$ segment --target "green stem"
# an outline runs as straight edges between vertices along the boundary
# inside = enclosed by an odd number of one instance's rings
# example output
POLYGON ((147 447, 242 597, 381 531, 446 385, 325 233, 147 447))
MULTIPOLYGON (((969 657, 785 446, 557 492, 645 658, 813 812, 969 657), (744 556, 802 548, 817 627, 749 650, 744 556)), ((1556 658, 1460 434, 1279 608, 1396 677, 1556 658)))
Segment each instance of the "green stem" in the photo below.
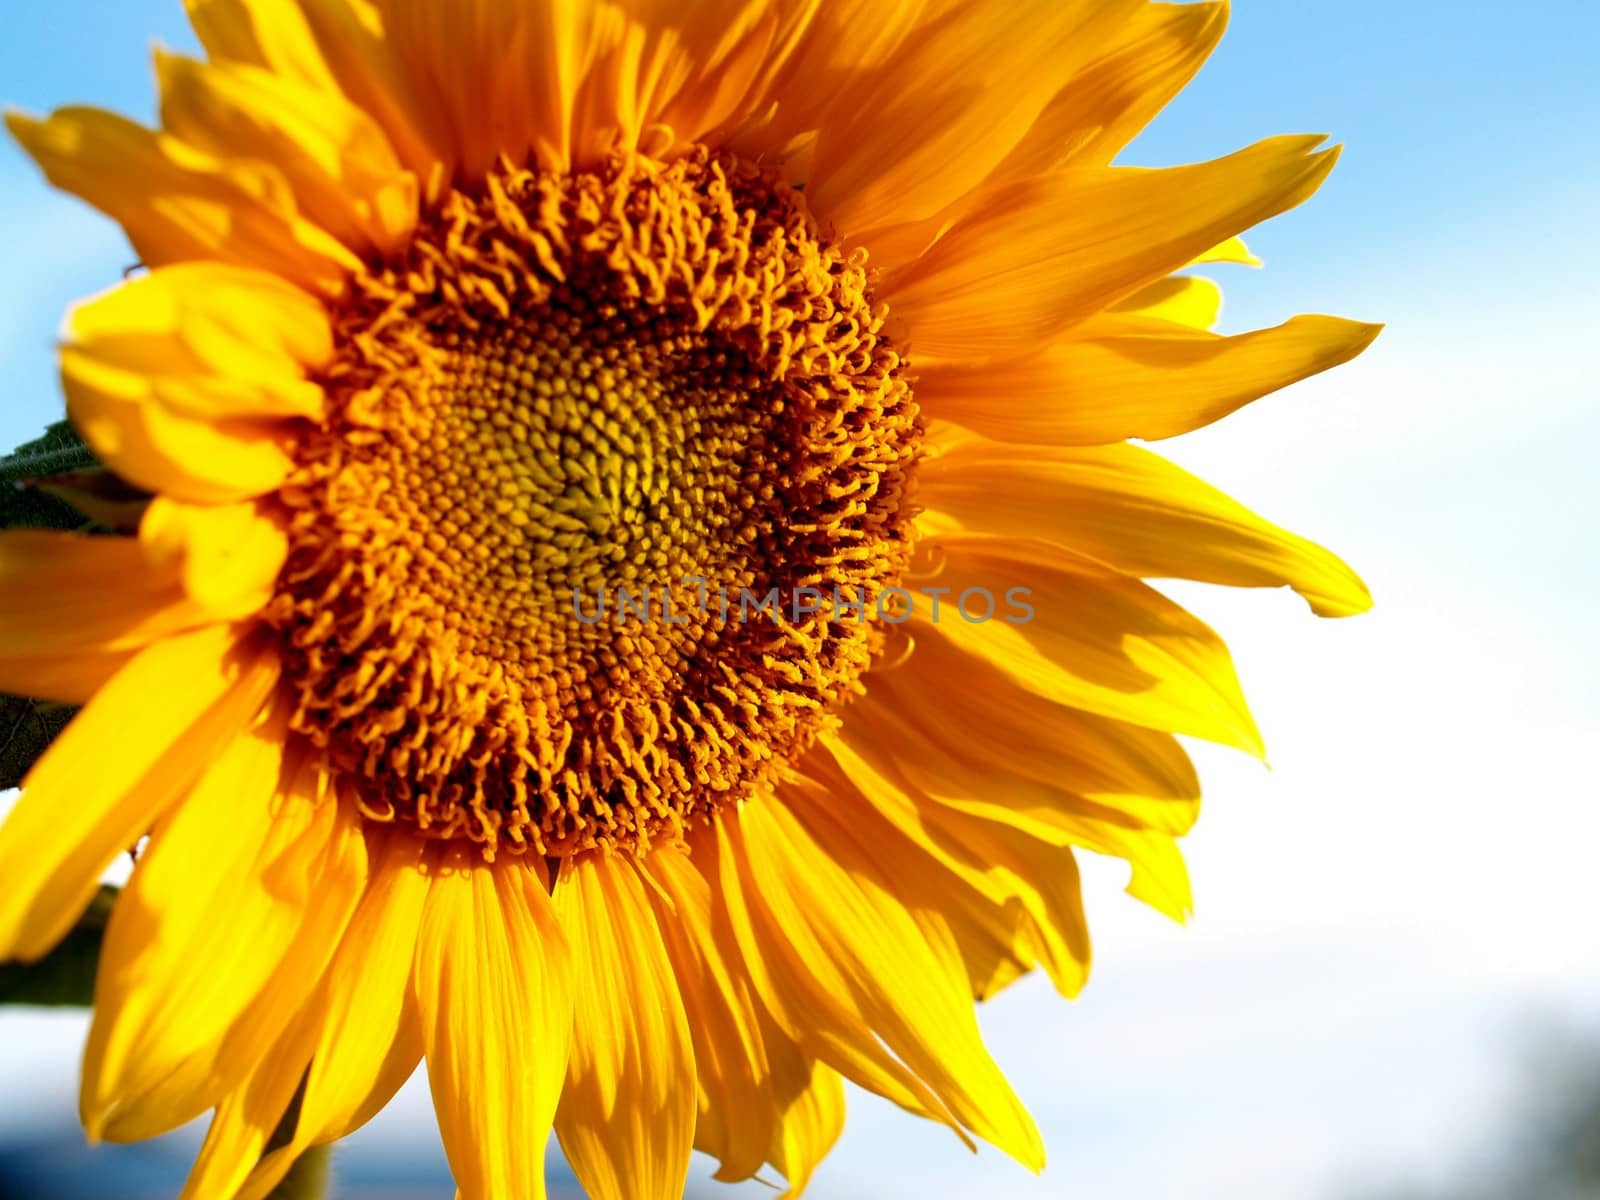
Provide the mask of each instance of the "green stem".
POLYGON ((330 1177, 331 1147, 323 1145, 310 1147, 296 1161, 287 1174, 270 1195, 267 1200, 322 1200, 327 1196, 330 1177))

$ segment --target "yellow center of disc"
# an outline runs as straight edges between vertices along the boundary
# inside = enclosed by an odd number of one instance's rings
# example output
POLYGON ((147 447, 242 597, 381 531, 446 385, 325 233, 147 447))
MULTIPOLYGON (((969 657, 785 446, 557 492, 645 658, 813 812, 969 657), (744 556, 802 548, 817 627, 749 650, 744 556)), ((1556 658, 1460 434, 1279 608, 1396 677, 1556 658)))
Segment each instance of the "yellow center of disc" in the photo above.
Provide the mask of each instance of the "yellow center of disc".
POLYGON ((369 817, 480 843, 484 851, 567 855, 605 844, 642 852, 652 838, 763 788, 804 751, 869 665, 878 642, 873 600, 899 577, 910 551, 909 484, 921 431, 897 352, 883 336, 863 260, 824 242, 797 195, 744 163, 697 154, 668 165, 637 157, 569 177, 504 170, 479 195, 452 194, 400 261, 375 266, 358 280, 338 319, 340 354, 326 381, 335 416, 301 445, 299 473, 282 495, 290 510, 291 556, 268 616, 284 635, 296 730, 326 751, 369 817))

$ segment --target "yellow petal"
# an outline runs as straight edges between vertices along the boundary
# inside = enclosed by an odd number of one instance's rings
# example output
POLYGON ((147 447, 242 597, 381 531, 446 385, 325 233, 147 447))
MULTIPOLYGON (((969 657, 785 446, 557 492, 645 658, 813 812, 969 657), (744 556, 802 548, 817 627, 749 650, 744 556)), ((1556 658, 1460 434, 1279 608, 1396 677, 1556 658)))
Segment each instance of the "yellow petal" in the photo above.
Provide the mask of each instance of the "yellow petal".
POLYGON ((1160 456, 1131 445, 1071 448, 1021 447, 975 440, 958 446, 924 467, 919 479, 919 497, 928 507, 924 527, 1054 541, 1127 575, 1158 578, 1182 578, 1239 587, 1293 587, 1320 616, 1348 616, 1371 607, 1370 593, 1352 570, 1332 553, 1263 519, 1160 456))
POLYGON ((158 51, 155 62, 161 87, 161 117, 166 130, 202 151, 218 156, 257 159, 274 164, 284 173, 301 212, 359 254, 390 254, 402 248, 417 219, 419 194, 416 178, 401 165, 384 132, 369 115, 341 96, 259 67, 238 63, 206 64, 158 51))
POLYGON ((714 18, 707 28, 719 31, 716 40, 703 39, 688 79, 655 116, 656 122, 675 131, 679 145, 687 145, 706 139, 713 129, 747 118, 764 97, 757 85, 785 55, 797 21, 813 7, 810 0, 793 0, 779 4, 753 4, 745 0, 725 0, 730 10, 726 19, 717 19, 708 4, 701 19, 714 18))
POLYGON ((1219 42, 1227 21, 1227 4, 1141 4, 1118 23, 1111 42, 1051 100, 1027 135, 996 172, 997 178, 1018 179, 1047 172, 1067 163, 1105 166, 1185 86, 1219 42))
POLYGON ((419 114, 446 173, 470 181, 481 179, 502 156, 519 163, 531 156, 550 169, 592 165, 614 147, 637 148, 661 134, 680 145, 695 142, 713 127, 742 119, 761 98, 756 84, 774 69, 772 55, 784 52, 794 36, 793 2, 771 5, 750 0, 707 0, 690 8, 667 0, 637 0, 627 5, 504 4, 496 0, 474 0, 444 8, 425 0, 382 0, 385 34, 408 91, 432 100, 419 114))
POLYGON ((571 110, 570 92, 579 66, 579 42, 588 25, 584 5, 506 3, 500 0, 465 0, 445 6, 427 0, 381 0, 385 44, 391 52, 402 92, 424 100, 413 107, 446 174, 470 181, 480 180, 503 154, 513 162, 523 162, 534 147, 566 150, 562 116, 571 110))
POLYGON ((255 66, 336 99, 341 94, 379 123, 404 164, 423 179, 440 157, 419 131, 414 101, 402 86, 389 46, 367 0, 185 0, 195 32, 213 59, 255 66))
MULTIPOLYGON (((1066 791, 1056 780, 1040 779, 946 745, 924 745, 916 755, 901 754, 881 736, 882 722, 866 712, 856 714, 827 746, 854 788, 833 786, 838 793, 858 789, 880 811, 929 846, 961 847, 988 874, 987 881, 973 878, 958 852, 941 855, 944 864, 1011 910, 1019 942, 1010 951, 1025 967, 1041 961, 1062 993, 1074 996, 1087 979, 1088 942, 1071 847, 1124 859, 1133 869, 1131 892, 1169 916, 1183 921, 1191 907, 1187 873, 1173 837, 1192 822, 1193 808, 1173 826, 1162 819, 1161 805, 1115 796, 1092 799, 1066 791)), ((976 936, 988 933, 972 922, 954 927, 956 933, 976 936)))
POLYGON ((314 1034, 305 1008, 247 1078, 219 1103, 179 1200, 205 1200, 209 1197, 226 1196, 241 1200, 238 1191, 286 1113, 305 1072, 305 1066, 314 1034))
POLYGON ((681 996, 692 1039, 699 1094, 695 1147, 721 1160, 716 1178, 729 1183, 751 1177, 768 1158, 776 1132, 774 1081, 761 1032, 761 1015, 751 987, 736 964, 719 952, 712 927, 712 904, 709 885, 680 849, 672 848, 655 852, 644 862, 653 886, 648 890, 681 996))
POLYGON ((434 1104, 449 1161, 462 1200, 501 1200, 502 1196, 545 1200, 544 1151, 567 1065, 573 1018, 570 954, 539 869, 515 858, 488 866, 473 851, 446 846, 432 865, 412 976, 412 997, 418 1011, 434 1104))
POLYGON ((861 83, 838 101, 823 125, 807 187, 808 201, 819 216, 850 236, 893 223, 926 218, 976 187, 1026 133, 1048 101, 1105 34, 1139 4, 1121 0, 1014 0, 1006 5, 960 2, 922 25, 884 69, 862 73, 861 83))
POLYGON ((22 796, 0 830, 0 961, 13 957, 31 961, 43 955, 70 927, 91 899, 107 866, 141 837, 199 772, 249 724, 270 693, 279 673, 276 657, 260 642, 226 626, 211 626, 153 643, 130 660, 74 719, 24 781, 22 796))
POLYGON ((75 308, 68 320, 62 356, 63 383, 73 421, 99 457, 122 476, 150 490, 201 503, 220 503, 262 494, 277 487, 291 470, 289 417, 320 418, 325 403, 321 388, 305 376, 331 356, 331 334, 323 308, 301 291, 264 272, 209 264, 183 264, 150 272, 75 308))
POLYGON ((411 1074, 423 1055, 421 1032, 407 986, 428 883, 420 867, 420 840, 396 832, 377 863, 371 885, 349 927, 328 977, 321 1033, 306 1082, 297 1136, 308 1142, 332 1141, 349 1134, 375 1116, 411 1074))
POLYGON ((1006 790, 987 799, 973 799, 971 794, 932 797, 936 823, 1001 869, 1033 884, 1051 915, 1034 923, 1035 949, 1059 989, 1069 997, 1082 982, 1078 948, 1070 932, 1082 921, 1079 878, 1072 851, 1075 847, 1123 860, 1131 867, 1127 893, 1176 922, 1185 924, 1194 909, 1188 869, 1174 837, 1126 820, 1121 813, 1095 806, 1053 811, 1043 818, 1027 805, 1027 788, 1020 795, 1006 790))
POLYGON ((773 1166, 783 1174, 789 1185, 777 1200, 800 1200, 817 1166, 832 1148, 842 1132, 845 1118, 845 1098, 843 1082, 838 1072, 817 1062, 805 1059, 792 1045, 784 1043, 777 1053, 782 1059, 774 1069, 779 1077, 794 1077, 804 1081, 782 1107, 768 1157, 773 1166))
POLYGON ((995 854, 995 836, 973 840, 956 822, 963 814, 946 812, 903 782, 893 782, 850 747, 873 742, 874 730, 858 719, 854 705, 843 729, 805 762, 807 777, 785 793, 785 802, 802 810, 808 806, 847 810, 861 841, 871 845, 882 874, 920 923, 936 913, 955 940, 974 999, 987 999, 1042 961, 1063 993, 1075 996, 1088 976, 1089 946, 1071 853, 1055 839, 1038 846, 1053 853, 1048 868, 1031 877, 1011 869, 1004 855, 995 854), (1053 907, 1051 900, 1070 895, 1067 907, 1053 907))
MULTIPOLYGON (((1081 64, 1064 87, 1057 91, 1026 134, 980 184, 931 216, 871 232, 863 237, 878 267, 891 268, 916 259, 960 218, 982 211, 997 193, 1008 185, 1070 165, 1106 165, 1125 142, 1179 90, 1214 47, 1227 18, 1225 4, 1160 4, 1141 4, 1104 26, 1102 37, 1078 40, 1078 50, 1093 49, 1094 59, 1081 64)), ((1234 238, 1217 249, 1229 254, 1225 259, 1203 256, 1195 261, 1241 261, 1261 265, 1234 238)))
MULTIPOLYGON (((1083 825, 1068 821, 1040 826, 1026 820, 997 819, 989 805, 970 811, 958 805, 918 800, 925 823, 952 843, 964 846, 975 861, 985 863, 1008 895, 1019 936, 1021 961, 1042 968, 1060 995, 1073 999, 1086 987, 1092 963, 1092 950, 1075 847, 1082 841, 1099 840, 1096 851, 1124 858, 1133 867, 1129 892, 1163 913, 1181 921, 1191 908, 1186 875, 1176 887, 1170 863, 1175 862, 1181 872, 1184 863, 1167 836, 1130 834, 1092 839, 1082 836, 1083 825)), ((1007 981, 1003 974, 994 979, 986 995, 1007 981)))
POLYGON ((131 660, 136 650, 112 651, 90 649, 51 653, 46 655, 8 654, 0 658, 0 691, 31 698, 75 705, 84 704, 131 660))
POLYGON ((874 1031, 872 1008, 878 999, 845 987, 841 967, 836 968, 798 916, 796 900, 764 879, 759 885, 740 816, 725 814, 699 835, 696 845, 697 868, 706 872, 717 907, 713 924, 723 954, 742 963, 764 1009, 773 1016, 784 1036, 794 1041, 806 1056, 825 1062, 859 1085, 915 1113, 942 1121, 967 1142, 965 1131, 928 1086, 886 1049, 874 1031))
POLYGON ((209 263, 186 263, 162 268, 133 278, 91 300, 78 304, 69 315, 64 333, 67 344, 104 365, 148 376, 151 392, 177 412, 194 418, 321 418, 326 407, 322 388, 306 375, 330 362, 333 352, 331 325, 322 303, 268 271, 209 263))
POLYGON ((874 1030, 935 1092, 964 1126, 1035 1171, 1043 1167, 1043 1149, 1036 1127, 983 1047, 959 950, 943 922, 918 921, 900 901, 873 855, 832 805, 801 803, 785 794, 774 800, 747 805, 741 815, 750 861, 767 894, 783 896, 800 928, 789 930, 790 944, 812 971, 840 976, 840 981, 874 1017, 874 1030))
POLYGON ((948 587, 954 603, 967 594, 972 621, 949 609, 936 621, 931 617, 932 597, 917 595, 918 636, 934 636, 1000 667, 1019 685, 1049 700, 1136 725, 1199 737, 1260 754, 1262 742, 1246 707, 1226 645, 1208 626, 1154 590, 1045 542, 949 536, 936 539, 945 562, 941 573, 917 582, 917 587, 948 587))
POLYGON ((596 855, 564 871, 553 900, 572 947, 575 1015, 571 1056, 555 1124, 562 1149, 587 1194, 597 1200, 679 1200, 687 1175, 695 1127, 695 1065, 689 1028, 674 971, 637 867, 628 859, 596 855))
POLYGON ((92 1138, 103 1132, 118 1141, 150 1137, 199 1116, 247 1078, 311 992, 332 956, 366 881, 366 852, 358 817, 327 792, 320 770, 284 757, 286 715, 281 708, 227 748, 155 831, 112 915, 97 973, 95 1007, 83 1068, 82 1116, 92 1138))
POLYGON ((1296 205, 1313 193, 1333 166, 1336 151, 1313 152, 1320 137, 1280 137, 1208 163, 1157 170, 1074 168, 1009 184, 986 196, 984 204, 958 221, 920 260, 887 273, 879 290, 895 318, 907 331, 912 352, 922 357, 979 358, 1035 350, 1074 324, 1179 268, 1225 238, 1296 205))
POLYGON ((422 1059, 421 1035, 408 985, 428 883, 420 867, 425 842, 397 832, 376 855, 368 887, 317 990, 250 1081, 220 1108, 181 1200, 237 1195, 237 1200, 258 1200, 270 1193, 297 1158, 312 1144, 337 1140, 364 1124, 391 1099, 422 1059), (261 1154, 301 1083, 305 1083, 291 1141, 263 1158, 261 1154))
POLYGON ((1173 329, 1168 336, 1113 336, 1060 343, 1033 357, 980 365, 932 365, 920 371, 916 397, 929 411, 997 439, 1057 445, 1096 445, 1136 437, 1151 440, 1175 436, 1216 421, 1255 399, 1354 358, 1372 342, 1381 327, 1329 317, 1302 316, 1276 327, 1230 337, 1197 336, 1192 330, 1173 329))
POLYGON ((148 507, 140 525, 139 540, 152 565, 177 572, 185 594, 209 612, 238 616, 254 614, 270 600, 288 551, 287 537, 279 523, 254 503, 206 506, 185 504, 158 496, 148 507))
POLYGON ((1128 314, 1137 317, 1170 322, 1197 330, 1209 330, 1220 320, 1223 300, 1221 289, 1211 280, 1202 277, 1170 276, 1145 287, 1114 306, 1111 312, 1128 314))
POLYGON ((766 161, 777 159, 803 139, 811 143, 817 130, 831 125, 831 109, 850 110, 859 89, 872 86, 867 76, 886 70, 923 20, 925 0, 830 0, 826 3, 801 2, 781 6, 788 11, 789 20, 774 41, 778 47, 771 68, 758 89, 765 112, 729 137, 728 146, 748 158, 766 161))
POLYGON ((227 503, 272 492, 286 479, 295 465, 288 448, 288 433, 281 423, 255 420, 204 420, 187 417, 160 403, 147 377, 112 366, 70 346, 62 349, 62 381, 72 422, 100 459, 122 477, 142 487, 198 503, 227 503))
POLYGON ((1212 263, 1222 263, 1255 267, 1263 266, 1262 260, 1250 251, 1243 238, 1236 236, 1227 239, 1193 259, 1190 265, 1200 265, 1212 263))
MULTIPOLYGON (((1125 813, 1140 824, 1175 836, 1188 832, 1197 818, 1201 796, 1199 781, 1188 755, 1172 735, 1101 717, 1054 702, 1017 686, 1000 667, 964 652, 942 637, 919 636, 911 656, 896 668, 869 674, 867 692, 846 711, 842 737, 871 740, 878 751, 904 763, 912 777, 952 756, 971 764, 976 770, 1019 775, 1056 789, 1060 794, 1125 813)), ((940 612, 941 621, 955 620, 948 597, 940 612)))
POLYGON ((337 89, 300 0, 184 0, 189 19, 199 39, 213 58, 240 62, 261 67, 306 87, 332 92, 337 89))
POLYGON ((107 112, 88 108, 66 108, 43 121, 7 113, 6 124, 54 185, 81 197, 120 223, 145 265, 158 266, 189 260, 212 260, 265 269, 309 290, 335 294, 341 292, 345 273, 360 264, 345 246, 298 213, 289 184, 280 172, 266 163, 219 158, 107 112))
POLYGON ((609 129, 622 147, 635 148, 649 138, 670 133, 673 144, 682 147, 704 139, 716 126, 739 123, 767 99, 762 85, 781 65, 814 7, 811 0, 704 0, 689 7, 674 0, 636 0, 627 7, 627 21, 598 27, 591 41, 591 65, 578 91, 579 130, 574 137, 587 155, 599 150, 609 129))
POLYGON ((108 678, 127 655, 159 639, 203 625, 249 614, 250 608, 212 609, 184 595, 177 570, 151 562, 137 540, 118 537, 93 537, 65 532, 25 530, 0 533, 0 688, 25 695, 81 701, 108 678))

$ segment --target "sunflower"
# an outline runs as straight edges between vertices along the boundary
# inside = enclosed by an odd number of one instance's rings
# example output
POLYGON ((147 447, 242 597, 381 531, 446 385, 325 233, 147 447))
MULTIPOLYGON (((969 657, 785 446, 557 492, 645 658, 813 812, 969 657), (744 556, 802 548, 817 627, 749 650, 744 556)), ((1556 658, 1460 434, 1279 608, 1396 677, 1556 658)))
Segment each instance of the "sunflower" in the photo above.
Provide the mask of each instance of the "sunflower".
POLYGON ((1377 328, 1319 315, 1232 337, 1213 334, 1220 296, 1193 264, 1254 261, 1237 234, 1309 197, 1335 163, 1319 137, 1275 137, 1211 162, 1150 171, 1109 164, 1189 78, 1221 36, 1225 6, 1118 0, 470 0, 188 0, 204 61, 159 52, 160 128, 82 107, 8 124, 50 179, 121 223, 144 269, 69 314, 60 355, 69 417, 101 462, 151 497, 133 537, 19 530, 0 540, 0 688, 84 706, 28 780, 0 836, 0 958, 38 958, 73 925, 112 859, 148 835, 106 935, 82 1079, 81 1116, 92 1138, 146 1139, 215 1109, 186 1197, 262 1197, 301 1152, 357 1129, 425 1059, 446 1152, 463 1197, 540 1197, 550 1127, 589 1195, 605 1200, 678 1198, 694 1147, 715 1156, 726 1181, 774 1168, 797 1194, 840 1132, 845 1079, 1039 1169, 1041 1137, 982 1045, 972 1005, 1037 967, 1070 997, 1090 965, 1075 851, 1125 858, 1134 895, 1181 919, 1191 900, 1176 842, 1196 817, 1199 787, 1177 734, 1261 750, 1223 642, 1146 578, 1294 588, 1323 616, 1364 610, 1369 595, 1347 566, 1130 441, 1174 437, 1361 352, 1377 328))

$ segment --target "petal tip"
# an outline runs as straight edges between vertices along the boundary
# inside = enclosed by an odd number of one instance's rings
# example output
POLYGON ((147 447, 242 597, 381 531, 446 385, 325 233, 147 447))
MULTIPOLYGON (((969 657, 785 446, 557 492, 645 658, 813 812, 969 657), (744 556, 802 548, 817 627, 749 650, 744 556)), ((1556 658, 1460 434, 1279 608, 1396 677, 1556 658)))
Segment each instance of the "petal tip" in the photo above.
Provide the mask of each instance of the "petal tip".
POLYGON ((34 116, 18 108, 7 106, 3 113, 3 120, 7 130, 15 141, 31 154, 33 153, 33 143, 43 134, 47 121, 34 116))

